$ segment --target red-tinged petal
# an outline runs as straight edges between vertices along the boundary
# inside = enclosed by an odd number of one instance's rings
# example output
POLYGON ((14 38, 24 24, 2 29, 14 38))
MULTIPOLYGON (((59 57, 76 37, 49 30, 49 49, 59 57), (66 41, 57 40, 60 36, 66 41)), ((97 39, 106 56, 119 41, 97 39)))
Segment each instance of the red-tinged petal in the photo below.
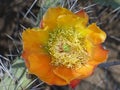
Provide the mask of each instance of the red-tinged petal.
POLYGON ((75 89, 76 87, 80 82, 80 80, 78 79, 74 79, 76 80, 72 80, 69 85, 70 85, 71 88, 75 89))
POLYGON ((29 70, 30 65, 28 61, 28 59, 29 53, 28 53, 25 51, 23 51, 22 56, 23 60, 24 58, 25 64, 29 70))
POLYGON ((52 70, 53 68, 53 67, 50 63, 51 59, 49 55, 45 54, 36 54, 38 53, 34 54, 36 53, 29 55, 28 59, 29 65, 30 63, 29 69, 30 73, 32 73, 36 75, 43 81, 50 85, 66 85, 67 84, 66 81, 55 75, 52 70))
POLYGON ((43 18, 40 22, 40 28, 42 29, 44 27, 43 24, 43 18))
POLYGON ((74 14, 76 14, 76 15, 83 19, 83 25, 87 25, 89 18, 86 12, 82 9, 74 14))
POLYGON ((97 65, 106 61, 108 56, 108 50, 106 50, 101 46, 103 45, 96 45, 98 46, 94 46, 93 52, 91 57, 89 61, 89 64, 93 65, 97 65))
POLYGON ((94 45, 95 44, 100 44, 104 42, 106 38, 106 33, 99 28, 94 22, 93 24, 89 25, 88 27, 89 31, 88 29, 89 34, 88 35, 88 39, 92 41, 94 45))

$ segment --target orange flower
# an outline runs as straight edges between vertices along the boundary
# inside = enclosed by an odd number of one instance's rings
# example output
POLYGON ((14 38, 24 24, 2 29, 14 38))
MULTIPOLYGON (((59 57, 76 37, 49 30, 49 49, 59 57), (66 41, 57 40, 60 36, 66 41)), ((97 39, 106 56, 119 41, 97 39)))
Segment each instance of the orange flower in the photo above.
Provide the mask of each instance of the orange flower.
POLYGON ((81 10, 75 14, 64 8, 58 7, 54 8, 49 8, 48 10, 43 17, 41 25, 41 29, 39 28, 34 28, 25 30, 22 35, 23 41, 23 53, 22 55, 25 60, 26 64, 27 67, 30 73, 34 74, 40 78, 43 81, 50 85, 66 85, 75 80, 79 79, 83 79, 91 75, 95 67, 99 64, 105 61, 107 58, 108 51, 103 49, 101 43, 103 43, 106 37, 106 34, 94 23, 90 25, 87 27, 86 25, 88 21, 88 15, 83 11, 85 10, 81 10))

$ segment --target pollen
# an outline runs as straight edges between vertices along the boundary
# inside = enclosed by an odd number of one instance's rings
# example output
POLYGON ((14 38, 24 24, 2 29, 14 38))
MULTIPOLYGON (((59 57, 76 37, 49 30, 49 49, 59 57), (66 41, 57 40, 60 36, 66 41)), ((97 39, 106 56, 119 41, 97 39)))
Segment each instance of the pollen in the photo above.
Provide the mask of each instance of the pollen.
POLYGON ((75 67, 79 68, 83 66, 88 60, 88 58, 89 56, 85 45, 86 41, 85 37, 81 35, 79 31, 72 27, 67 28, 63 27, 57 27, 56 29, 51 32, 50 31, 49 37, 50 37, 47 44, 47 49, 52 58, 51 63, 52 65, 57 66, 66 66, 68 68, 75 68, 75 67))

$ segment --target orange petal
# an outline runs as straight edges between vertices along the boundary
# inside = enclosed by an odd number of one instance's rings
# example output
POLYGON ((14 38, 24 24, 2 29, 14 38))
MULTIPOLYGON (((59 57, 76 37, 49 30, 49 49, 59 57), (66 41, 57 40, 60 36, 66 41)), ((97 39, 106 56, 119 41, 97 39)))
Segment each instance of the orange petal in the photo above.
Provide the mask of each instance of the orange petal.
POLYGON ((42 30, 35 28, 31 29, 28 29, 24 31, 23 31, 22 35, 23 43, 23 47, 25 51, 32 52, 42 52, 43 50, 42 49, 43 45, 47 42, 48 38, 48 36, 49 36, 47 31, 42 30))
POLYGON ((57 68, 53 70, 55 74, 65 80, 67 80, 65 81, 69 84, 71 80, 75 79, 80 76, 80 73, 76 73, 74 70, 73 68, 73 70, 69 68, 64 67, 60 66, 62 67, 57 67, 57 68))
POLYGON ((49 8, 43 17, 43 19, 41 23, 42 28, 43 27, 47 27, 46 26, 51 30, 53 30, 57 25, 61 25, 64 26, 62 25, 67 26, 65 25, 73 26, 77 26, 82 27, 80 26, 81 24, 86 25, 88 21, 88 15, 83 11, 85 10, 82 10, 75 14, 68 10, 64 8, 58 7, 56 8, 49 8))
POLYGON ((108 50, 106 50, 101 46, 103 45, 98 45, 94 47, 92 56, 90 60, 89 59, 89 64, 93 65, 97 65, 103 62, 105 62, 108 56, 108 50))
POLYGON ((103 42, 104 42, 104 41, 106 38, 106 33, 103 31, 98 27, 97 26, 95 23, 92 24, 88 26, 89 31, 87 32, 89 32, 88 37, 88 39, 92 41, 94 45, 95 44, 99 44, 103 42))
POLYGON ((73 12, 71 12, 64 8, 58 7, 54 8, 49 8, 45 14, 44 13, 43 20, 43 27, 47 26, 51 29, 53 29, 56 25, 56 23, 58 16, 63 15, 71 14, 73 12))
POLYGON ((84 66, 79 69, 74 70, 78 73, 80 73, 80 76, 76 79, 83 79, 89 76, 93 73, 95 66, 89 64, 85 64, 84 66))
POLYGON ((28 61, 30 65, 29 69, 30 73, 32 73, 39 77, 40 79, 50 85, 66 85, 67 84, 66 81, 60 78, 53 73, 52 68, 53 68, 50 63, 51 59, 49 55, 45 54, 39 54, 35 53, 37 54, 33 53, 35 54, 31 54, 28 59, 28 61))
POLYGON ((88 22, 89 18, 87 13, 82 9, 74 14, 76 14, 76 15, 83 19, 83 25, 86 25, 88 22))

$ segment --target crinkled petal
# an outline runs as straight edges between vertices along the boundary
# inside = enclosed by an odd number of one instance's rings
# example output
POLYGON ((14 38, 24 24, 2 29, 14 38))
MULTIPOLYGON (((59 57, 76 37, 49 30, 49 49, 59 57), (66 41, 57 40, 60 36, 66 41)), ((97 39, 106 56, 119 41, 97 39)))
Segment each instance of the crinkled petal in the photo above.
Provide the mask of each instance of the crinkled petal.
POLYGON ((33 53, 35 54, 31 54, 28 59, 29 65, 30 65, 29 68, 30 73, 32 73, 39 77, 40 79, 50 85, 66 85, 67 83, 67 82, 54 74, 52 70, 53 68, 50 63, 51 59, 49 55, 45 54, 39 54, 35 53, 37 54, 33 53))
POLYGON ((42 80, 51 85, 65 85, 67 84, 66 81, 60 78, 54 74, 52 70, 52 66, 50 66, 50 58, 47 54, 46 56, 46 53, 44 49, 44 45, 47 41, 48 37, 48 33, 46 31, 33 29, 29 30, 29 29, 25 31, 24 31, 22 35, 23 40, 24 50, 22 56, 25 60, 26 66, 27 66, 29 71, 34 74, 36 75, 42 80))
POLYGON ((80 68, 75 70, 77 73, 80 73, 80 76, 76 79, 83 79, 89 76, 93 73, 95 66, 94 65, 86 64, 80 68))
POLYGON ((95 44, 99 44, 105 41, 106 37, 106 33, 99 28, 94 22, 93 24, 89 25, 88 27, 89 31, 88 29, 89 34, 88 35, 88 39, 92 41, 94 45, 95 44))
POLYGON ((106 50, 101 46, 103 45, 96 45, 98 46, 94 46, 94 48, 92 52, 93 52, 91 57, 89 61, 89 64, 93 65, 97 65, 103 62, 105 62, 108 56, 108 50, 106 50))
POLYGON ((64 8, 58 7, 54 8, 49 8, 43 17, 43 18, 40 24, 40 27, 47 27, 51 30, 54 30, 52 29, 59 25, 65 26, 69 25, 70 26, 79 26, 86 25, 88 21, 88 15, 83 11, 85 10, 81 10, 75 14, 64 8))
POLYGON ((56 26, 56 23, 58 16, 62 15, 66 15, 71 14, 73 13, 64 8, 58 7, 54 8, 49 8, 45 14, 44 14, 42 22, 43 24, 42 23, 43 27, 44 27, 48 26, 51 30, 52 29, 56 26))
POLYGON ((57 68, 53 70, 55 74, 65 80, 67 80, 65 81, 69 84, 71 80, 72 80, 80 76, 80 73, 75 72, 74 69, 64 67, 60 66, 62 67, 57 67, 57 68))
POLYGON ((83 23, 81 24, 86 25, 87 25, 89 18, 86 12, 82 9, 74 14, 78 15, 82 20, 83 18, 83 23))
POLYGON ((32 28, 34 29, 28 29, 22 32, 24 33, 22 33, 23 45, 24 51, 33 52, 43 52, 44 51, 43 48, 44 44, 47 42, 48 38, 48 36, 49 36, 47 31, 38 29, 36 28, 32 28))

